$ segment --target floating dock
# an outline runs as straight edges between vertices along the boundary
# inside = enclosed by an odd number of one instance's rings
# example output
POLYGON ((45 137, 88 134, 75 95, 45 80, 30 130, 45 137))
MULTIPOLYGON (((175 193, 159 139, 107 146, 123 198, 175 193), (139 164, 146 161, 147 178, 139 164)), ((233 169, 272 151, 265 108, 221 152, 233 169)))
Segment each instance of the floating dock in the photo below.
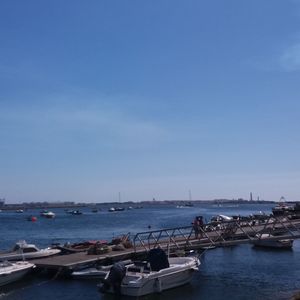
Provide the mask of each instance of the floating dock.
POLYGON ((194 250, 203 250, 218 247, 232 246, 244 243, 250 243, 260 238, 260 235, 266 233, 273 233, 268 240, 292 239, 296 239, 300 238, 300 219, 290 220, 284 217, 276 217, 270 216, 264 219, 252 220, 248 222, 236 220, 223 222, 214 227, 205 226, 201 231, 200 235, 196 239, 192 226, 178 227, 137 233, 134 237, 132 243, 132 247, 124 250, 112 251, 98 255, 90 254, 86 252, 81 252, 38 259, 31 261, 36 265, 37 269, 55 272, 59 275, 70 274, 73 270, 90 265, 97 264, 103 265, 126 259, 133 259, 139 256, 145 255, 151 248, 160 247, 170 252, 194 250))
POLYGON ((50 271, 52 270, 57 271, 63 270, 66 271, 71 271, 76 268, 82 267, 96 263, 104 263, 107 261, 117 261, 125 259, 132 257, 133 252, 132 249, 129 250, 115 252, 112 252, 100 255, 91 255, 86 252, 81 252, 69 254, 52 256, 51 257, 43 258, 32 260, 32 263, 34 263, 38 269, 44 269, 50 271))

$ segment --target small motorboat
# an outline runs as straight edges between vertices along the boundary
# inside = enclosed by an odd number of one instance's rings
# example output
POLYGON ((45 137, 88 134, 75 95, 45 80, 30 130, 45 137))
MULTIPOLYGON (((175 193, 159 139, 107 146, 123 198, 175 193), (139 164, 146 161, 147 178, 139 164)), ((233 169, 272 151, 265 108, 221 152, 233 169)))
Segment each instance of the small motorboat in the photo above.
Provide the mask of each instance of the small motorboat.
POLYGON ((112 266, 110 271, 102 281, 102 284, 98 285, 100 292, 105 293, 114 293, 124 295, 137 297, 159 292, 186 284, 190 282, 195 271, 197 271, 200 263, 197 257, 168 257, 162 249, 157 248, 150 250, 148 260, 144 262, 135 262, 126 266, 121 263, 117 263, 112 266))
MULTIPOLYGON (((100 266, 85 268, 80 270, 76 270, 71 273, 71 275, 73 278, 84 279, 100 279, 105 278, 105 277, 110 271, 113 265, 109 265, 105 266, 100 266)), ((132 260, 126 260, 121 262, 124 264, 125 265, 132 264, 132 260)))
POLYGON ((6 251, 0 252, 0 260, 5 260, 14 261, 28 259, 33 259, 50 256, 57 254, 61 252, 61 250, 57 249, 48 248, 42 249, 40 249, 33 244, 28 244, 24 241, 18 241, 11 251, 6 251))
POLYGON ((1 263, 0 264, 0 286, 3 286, 12 282, 14 282, 20 279, 33 269, 36 266, 33 264, 25 261, 21 261, 13 263, 6 261, 1 263))
POLYGON ((70 274, 73 278, 84 279, 100 279, 105 277, 109 272, 111 267, 104 267, 100 266, 102 267, 96 267, 86 268, 82 270, 74 271, 70 274))
POLYGON ((82 215, 82 212, 78 210, 72 210, 74 211, 70 212, 70 214, 75 215, 82 215))
POLYGON ((211 218, 211 222, 228 222, 233 220, 233 218, 225 215, 219 215, 215 216, 211 218))
POLYGON ((123 207, 115 207, 115 211, 123 211, 126 209, 123 207))
POLYGON ((45 210, 40 213, 40 214, 42 217, 49 218, 54 218, 55 217, 55 213, 54 213, 50 211, 45 210))
POLYGON ((270 234, 258 234, 254 240, 252 242, 254 246, 259 247, 275 248, 280 249, 291 249, 293 245, 293 239, 276 239, 276 237, 270 234))
MULTIPOLYGON (((272 212, 274 216, 278 216, 291 215, 295 217, 293 218, 299 218, 300 216, 300 202, 289 203, 283 202, 279 202, 276 206, 272 208, 272 212)), ((284 199, 283 196, 280 200, 284 199)))

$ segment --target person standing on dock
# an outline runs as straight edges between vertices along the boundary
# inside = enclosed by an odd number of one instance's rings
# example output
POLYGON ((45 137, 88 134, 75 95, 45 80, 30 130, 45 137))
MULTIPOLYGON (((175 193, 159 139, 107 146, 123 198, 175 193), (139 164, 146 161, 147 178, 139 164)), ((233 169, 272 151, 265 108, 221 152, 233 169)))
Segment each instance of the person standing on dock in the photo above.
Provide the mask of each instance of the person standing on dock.
POLYGON ((204 225, 203 216, 199 216, 201 217, 198 217, 198 223, 199 227, 200 237, 201 238, 203 237, 204 227, 204 225))
POLYGON ((195 217, 194 221, 192 222, 194 233, 195 231, 195 238, 197 239, 199 235, 200 228, 199 225, 200 225, 199 222, 199 217, 195 217))

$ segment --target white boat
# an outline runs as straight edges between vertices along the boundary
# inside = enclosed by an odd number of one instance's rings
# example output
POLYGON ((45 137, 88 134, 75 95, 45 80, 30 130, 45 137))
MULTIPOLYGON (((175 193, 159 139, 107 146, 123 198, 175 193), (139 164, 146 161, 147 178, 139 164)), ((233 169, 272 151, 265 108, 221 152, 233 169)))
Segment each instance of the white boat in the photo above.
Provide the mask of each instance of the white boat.
POLYGON ((190 208, 190 206, 182 205, 177 205, 176 208, 181 209, 186 208, 190 208))
POLYGON ((165 254, 161 249, 152 249, 149 253, 149 261, 131 264, 125 267, 120 264, 115 264, 103 281, 103 284, 99 286, 101 292, 117 293, 118 294, 137 297, 159 292, 186 284, 190 282, 194 273, 199 268, 200 263, 197 257, 178 257, 164 258, 157 252, 152 252, 152 259, 151 256, 151 251, 158 250, 165 254))
POLYGON ((70 214, 75 215, 80 215, 84 214, 80 211, 78 210, 74 210, 70 212, 70 214))
POLYGON ((123 211, 126 209, 123 207, 115 207, 115 211, 123 211))
POLYGON ((100 279, 105 277, 109 272, 111 267, 108 268, 104 267, 93 267, 89 268, 86 268, 82 270, 74 271, 70 274, 73 278, 84 279, 100 279))
POLYGON ((255 237, 258 237, 254 240, 252 242, 254 246, 265 247, 269 248, 288 249, 292 248, 294 239, 275 239, 277 238, 270 234, 260 234, 255 237))
MULTIPOLYGON (((93 279, 97 278, 98 279, 105 278, 105 277, 109 272, 113 265, 108 265, 106 266, 100 266, 85 268, 80 270, 74 271, 71 274, 72 277, 80 279, 93 279)), ((126 260, 121 262, 125 265, 132 264, 132 261, 130 260, 126 260)))
POLYGON ((7 262, 0 263, 0 286, 2 286, 18 280, 22 278, 24 276, 35 267, 35 265, 31 263, 23 261, 13 263, 6 261, 7 262))
POLYGON ((42 217, 49 218, 54 218, 55 217, 55 213, 54 213, 50 211, 45 210, 40 213, 40 214, 42 217))
POLYGON ((45 257, 57 254, 61 252, 61 250, 57 249, 48 248, 42 249, 40 249, 33 244, 28 244, 24 241, 21 241, 16 243, 16 244, 11 251, 6 251, 0 252, 0 260, 5 260, 14 261, 28 259, 34 259, 38 258, 45 257))
POLYGON ((224 215, 218 215, 211 218, 212 223, 213 222, 226 222, 234 220, 232 219, 234 218, 224 215))

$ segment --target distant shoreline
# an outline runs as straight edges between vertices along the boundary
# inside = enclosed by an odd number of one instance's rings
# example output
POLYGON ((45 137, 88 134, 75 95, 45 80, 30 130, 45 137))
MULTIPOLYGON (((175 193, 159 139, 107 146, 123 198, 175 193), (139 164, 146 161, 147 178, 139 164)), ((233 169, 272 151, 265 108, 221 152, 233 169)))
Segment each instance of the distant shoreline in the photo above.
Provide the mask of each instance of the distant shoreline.
MULTIPOLYGON (((218 200, 168 200, 156 201, 158 200, 135 202, 130 201, 128 202, 114 202, 92 203, 85 203, 63 202, 59 203, 55 202, 33 202, 17 204, 4 204, 4 203, 0 206, 0 210, 10 210, 25 209, 23 210, 32 209, 39 209, 62 208, 66 209, 70 208, 93 207, 98 206, 96 207, 118 206, 125 207, 123 206, 144 205, 150 206, 177 205, 193 206, 196 205, 208 205, 210 204, 215 205, 238 204, 276 204, 276 201, 262 200, 247 200, 241 199, 235 200, 222 199, 218 200)), ((288 203, 294 203, 293 201, 288 203)))

